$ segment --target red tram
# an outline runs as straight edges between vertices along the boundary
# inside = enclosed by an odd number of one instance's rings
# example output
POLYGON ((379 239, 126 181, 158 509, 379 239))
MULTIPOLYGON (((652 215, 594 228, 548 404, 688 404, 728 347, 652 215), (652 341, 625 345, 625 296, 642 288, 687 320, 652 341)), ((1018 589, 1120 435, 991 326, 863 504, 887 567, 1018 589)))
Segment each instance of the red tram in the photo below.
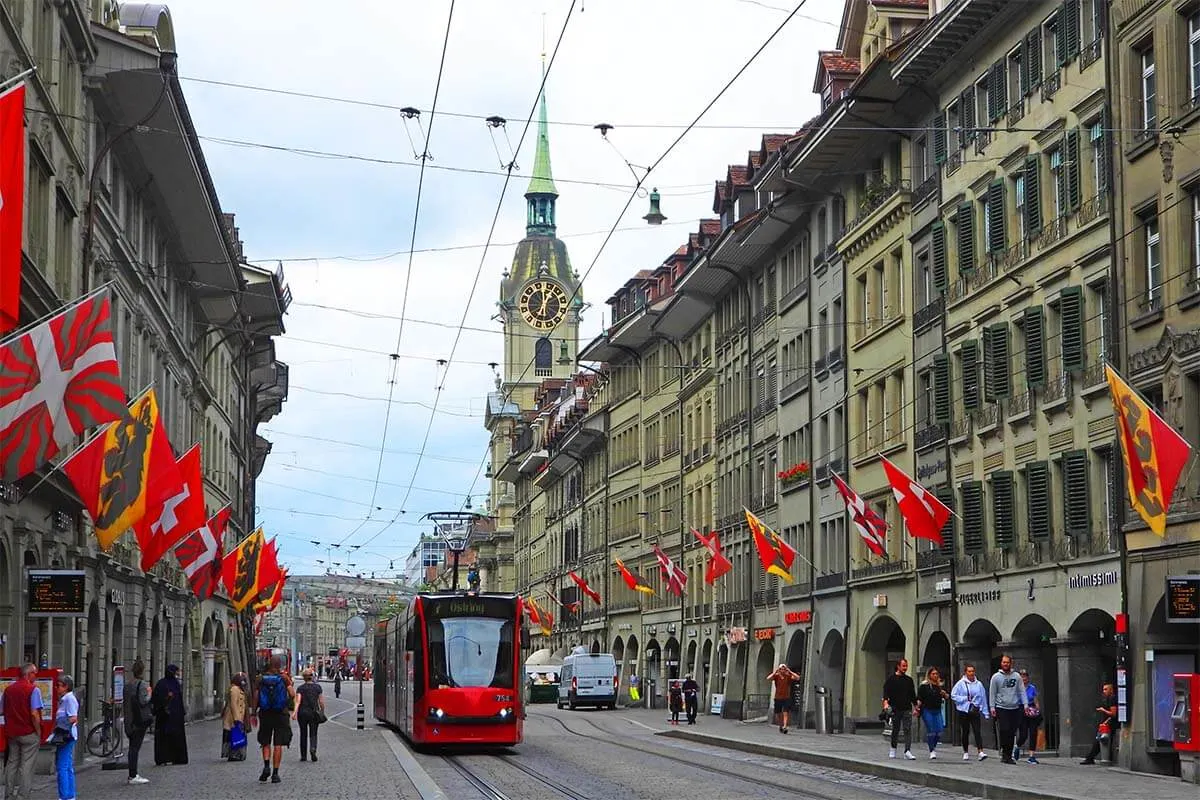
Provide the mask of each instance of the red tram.
POLYGON ((522 609, 519 595, 461 592, 418 595, 400 615, 379 623, 376 629, 374 699, 376 718, 398 729, 416 745, 484 744, 506 746, 521 743, 523 735, 523 671, 519 665, 522 609))

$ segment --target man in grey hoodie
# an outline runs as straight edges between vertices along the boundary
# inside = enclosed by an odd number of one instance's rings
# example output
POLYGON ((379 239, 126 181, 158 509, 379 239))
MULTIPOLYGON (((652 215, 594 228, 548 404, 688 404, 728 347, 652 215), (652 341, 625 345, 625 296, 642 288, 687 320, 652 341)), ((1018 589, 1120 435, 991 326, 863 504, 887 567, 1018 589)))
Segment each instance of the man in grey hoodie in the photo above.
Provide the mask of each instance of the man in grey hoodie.
POLYGON ((1000 669, 991 677, 989 694, 999 729, 999 747, 1003 764, 1015 764, 1014 753, 1015 738, 1023 720, 1028 701, 1022 680, 1012 669, 1012 659, 1008 654, 1001 656, 1000 669))

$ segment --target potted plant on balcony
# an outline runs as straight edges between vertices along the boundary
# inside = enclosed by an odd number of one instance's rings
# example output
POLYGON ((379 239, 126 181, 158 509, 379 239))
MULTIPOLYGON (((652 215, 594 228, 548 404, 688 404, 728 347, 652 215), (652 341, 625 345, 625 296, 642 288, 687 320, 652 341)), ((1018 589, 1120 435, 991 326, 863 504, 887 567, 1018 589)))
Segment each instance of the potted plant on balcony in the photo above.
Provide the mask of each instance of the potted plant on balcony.
POLYGON ((777 473, 777 477, 782 484, 788 485, 809 479, 810 467, 807 461, 803 461, 777 473))

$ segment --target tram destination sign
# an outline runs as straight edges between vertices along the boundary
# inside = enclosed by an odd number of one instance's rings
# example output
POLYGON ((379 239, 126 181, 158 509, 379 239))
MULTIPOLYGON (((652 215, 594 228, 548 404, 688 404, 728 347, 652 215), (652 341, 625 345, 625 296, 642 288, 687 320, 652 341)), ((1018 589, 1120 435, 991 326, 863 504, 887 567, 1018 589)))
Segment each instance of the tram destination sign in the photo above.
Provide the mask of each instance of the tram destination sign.
POLYGON ((1166 578, 1165 604, 1166 608, 1166 621, 1172 623, 1200 623, 1200 574, 1179 576, 1170 576, 1166 578))
POLYGON ((515 617, 515 607, 513 598, 473 596, 467 595, 451 597, 431 597, 423 598, 424 613, 427 618, 475 617, 507 618, 515 617))
POLYGON ((29 570, 27 574, 28 584, 28 615, 40 617, 80 617, 85 615, 86 572, 78 570, 29 570))

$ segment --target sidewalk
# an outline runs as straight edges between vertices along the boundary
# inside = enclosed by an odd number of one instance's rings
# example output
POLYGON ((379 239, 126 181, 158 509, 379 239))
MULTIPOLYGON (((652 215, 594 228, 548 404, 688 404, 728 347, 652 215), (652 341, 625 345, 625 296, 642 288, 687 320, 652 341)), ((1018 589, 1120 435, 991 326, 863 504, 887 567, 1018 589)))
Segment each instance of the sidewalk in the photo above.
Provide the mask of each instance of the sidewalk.
POLYGON ((777 728, 765 723, 744 723, 708 715, 699 718, 696 726, 669 726, 664 710, 624 709, 618 713, 668 737, 887 778, 983 798, 1006 800, 1092 800, 1107 798, 1126 800, 1198 800, 1197 787, 1173 778, 1134 773, 1111 767, 1078 765, 1078 759, 1039 757, 1040 765, 1030 765, 1022 761, 1015 765, 1002 765, 995 750, 989 751, 987 761, 978 762, 973 748, 970 762, 961 761, 961 746, 940 745, 938 760, 929 760, 926 744, 914 741, 912 751, 918 760, 888 759, 888 741, 878 734, 853 735, 849 734, 823 735, 794 729, 787 735, 780 734, 777 728))

